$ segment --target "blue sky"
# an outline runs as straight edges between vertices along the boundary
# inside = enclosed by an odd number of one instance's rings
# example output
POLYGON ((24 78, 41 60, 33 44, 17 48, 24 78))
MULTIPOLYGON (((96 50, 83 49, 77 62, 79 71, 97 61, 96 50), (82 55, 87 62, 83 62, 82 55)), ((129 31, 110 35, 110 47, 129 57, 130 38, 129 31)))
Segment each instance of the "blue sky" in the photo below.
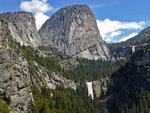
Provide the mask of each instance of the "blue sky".
POLYGON ((6 12, 23 11, 29 11, 33 13, 36 19, 37 28, 39 29, 42 24, 53 14, 59 9, 66 6, 71 5, 81 4, 85 4, 89 5, 95 15, 100 33, 105 41, 109 43, 113 42, 117 42, 124 41, 134 36, 143 29, 149 26, 150 26, 150 9, 149 4, 150 6, 150 0, 1 0, 0 3, 0 13, 6 12))

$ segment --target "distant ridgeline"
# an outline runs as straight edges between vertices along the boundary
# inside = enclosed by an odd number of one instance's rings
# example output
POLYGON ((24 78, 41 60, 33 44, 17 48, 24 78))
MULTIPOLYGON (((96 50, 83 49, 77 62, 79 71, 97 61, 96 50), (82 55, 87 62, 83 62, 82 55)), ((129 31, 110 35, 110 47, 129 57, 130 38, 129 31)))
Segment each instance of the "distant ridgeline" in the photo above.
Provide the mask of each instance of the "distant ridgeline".
POLYGON ((143 30, 136 36, 130 39, 129 39, 126 41, 118 43, 108 44, 110 51, 111 55, 115 57, 116 58, 122 58, 127 57, 131 55, 133 54, 131 53, 134 53, 136 49, 141 48, 142 45, 146 45, 150 43, 150 27, 147 28, 143 30))

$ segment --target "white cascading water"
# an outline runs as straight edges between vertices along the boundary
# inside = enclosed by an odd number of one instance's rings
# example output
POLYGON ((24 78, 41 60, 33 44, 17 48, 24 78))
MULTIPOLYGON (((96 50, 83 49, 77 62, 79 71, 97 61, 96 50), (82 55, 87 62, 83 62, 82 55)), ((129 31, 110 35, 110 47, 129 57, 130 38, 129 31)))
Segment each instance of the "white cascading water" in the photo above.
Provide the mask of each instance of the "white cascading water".
POLYGON ((88 90, 88 96, 91 96, 92 99, 94 99, 93 91, 92 82, 86 82, 88 90))
POLYGON ((136 52, 135 51, 135 46, 132 46, 132 53, 136 52))

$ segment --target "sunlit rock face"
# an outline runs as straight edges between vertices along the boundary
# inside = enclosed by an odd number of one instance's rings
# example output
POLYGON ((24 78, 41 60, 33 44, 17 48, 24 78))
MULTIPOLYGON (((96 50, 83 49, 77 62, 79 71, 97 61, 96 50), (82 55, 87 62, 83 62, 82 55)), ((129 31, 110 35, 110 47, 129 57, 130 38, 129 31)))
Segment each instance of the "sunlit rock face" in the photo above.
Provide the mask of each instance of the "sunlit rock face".
POLYGON ((9 97, 11 101, 9 105, 10 111, 11 109, 11 113, 28 113, 29 111, 29 104, 32 100, 33 102, 33 98, 30 86, 31 80, 28 71, 28 63, 21 51, 18 48, 15 42, 16 41, 13 41, 12 35, 11 35, 9 30, 4 22, 0 16, 0 96, 3 97, 9 97))
MULTIPOLYGON (((32 93, 31 87, 34 86, 38 89, 39 89, 44 86, 51 89, 55 89, 56 87, 61 85, 62 86, 66 88, 71 88, 75 90, 76 90, 77 86, 77 84, 75 81, 68 79, 64 77, 60 74, 59 73, 48 70, 32 60, 27 60, 25 56, 20 49, 20 45, 19 47, 15 40, 14 42, 14 37, 12 36, 10 31, 7 25, 7 23, 5 23, 4 19, 2 19, 0 14, 0 97, 5 97, 9 99, 10 101, 9 106, 11 113, 27 113, 31 112, 30 109, 29 105, 34 101, 32 93), (31 62, 35 67, 34 66, 35 72, 31 74, 31 71, 29 67, 31 66, 31 62)), ((6 100, 3 101, 6 103, 6 100)), ((1 109, 0 112, 1 113, 1 109)))
POLYGON ((41 39, 36 28, 35 21, 35 19, 33 15, 31 14, 33 13, 21 12, 17 12, 13 13, 5 13, 1 15, 2 18, 5 23, 8 27, 13 38, 14 39, 22 45, 36 47, 40 45, 41 43, 41 39))
POLYGON ((39 31, 39 33, 42 39, 42 43, 45 45, 52 47, 50 48, 55 48, 55 50, 57 50, 67 54, 71 56, 77 56, 83 58, 92 59, 96 60, 99 59, 106 60, 110 58, 109 51, 105 43, 100 35, 99 30, 97 26, 96 20, 94 15, 90 9, 89 6, 85 5, 72 5, 74 6, 70 6, 63 8, 62 8, 56 12, 53 16, 49 18, 41 28, 39 31))

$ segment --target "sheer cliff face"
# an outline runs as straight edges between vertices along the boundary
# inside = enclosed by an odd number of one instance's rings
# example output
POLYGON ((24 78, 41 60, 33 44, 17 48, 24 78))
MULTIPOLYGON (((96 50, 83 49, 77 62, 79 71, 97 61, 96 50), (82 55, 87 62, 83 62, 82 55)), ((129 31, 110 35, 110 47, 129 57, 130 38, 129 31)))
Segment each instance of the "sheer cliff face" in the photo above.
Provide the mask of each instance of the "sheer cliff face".
POLYGON ((76 5, 74 6, 70 6, 63 8, 59 10, 48 20, 46 22, 39 31, 39 33, 42 39, 43 44, 49 46, 69 55, 83 57, 83 58, 94 59, 102 59, 106 60, 109 58, 109 54, 108 49, 106 45, 102 39, 99 32, 95 18, 92 12, 88 6, 86 5, 76 5))
MULTIPOLYGON (((3 97, 10 98, 11 101, 8 106, 9 106, 11 113, 28 113, 30 112, 29 105, 33 102, 34 102, 31 89, 31 86, 38 86, 38 88, 45 86, 48 88, 54 89, 58 86, 61 85, 67 88, 70 87, 76 90, 77 84, 73 81, 65 78, 59 74, 52 71, 50 71, 41 66, 37 63, 33 61, 30 60, 30 61, 25 58, 25 56, 17 45, 16 42, 12 36, 7 24, 0 16, 0 97, 3 97), (31 63, 36 66, 36 70, 35 73, 30 73, 30 71, 29 67, 31 63)), ((5 99, 4 98, 4 103, 7 103, 5 99)))
POLYGON ((35 23, 35 19, 33 15, 31 13, 21 12, 17 12, 15 13, 6 13, 1 15, 3 19, 7 25, 10 31, 13 38, 22 45, 37 47, 41 42, 41 40, 38 34, 35 23))
POLYGON ((0 96, 8 97, 11 99, 11 103, 9 105, 11 112, 12 113, 27 113, 28 111, 28 107, 30 102, 33 100, 30 85, 30 81, 31 83, 30 77, 28 74, 28 63, 25 58, 23 54, 21 52, 17 47, 15 42, 14 42, 9 30, 1 19, 0 17, 0 96))

